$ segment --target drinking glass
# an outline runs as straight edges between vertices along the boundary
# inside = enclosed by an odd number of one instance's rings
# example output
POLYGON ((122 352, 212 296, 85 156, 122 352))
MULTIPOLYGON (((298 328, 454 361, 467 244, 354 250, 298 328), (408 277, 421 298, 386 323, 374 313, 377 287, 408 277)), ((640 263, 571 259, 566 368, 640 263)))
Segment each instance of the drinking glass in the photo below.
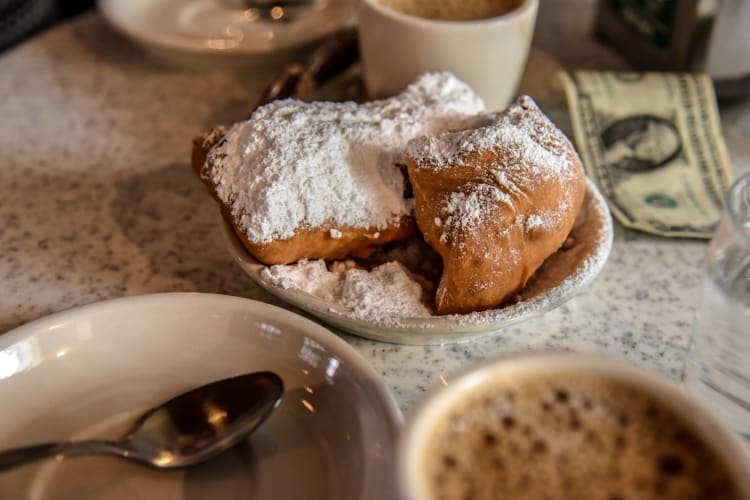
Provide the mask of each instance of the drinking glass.
POLYGON ((705 256, 701 304, 696 320, 686 366, 685 383, 688 389, 717 410, 734 428, 745 436, 750 438, 750 174, 746 174, 735 182, 728 193, 722 218, 705 256))

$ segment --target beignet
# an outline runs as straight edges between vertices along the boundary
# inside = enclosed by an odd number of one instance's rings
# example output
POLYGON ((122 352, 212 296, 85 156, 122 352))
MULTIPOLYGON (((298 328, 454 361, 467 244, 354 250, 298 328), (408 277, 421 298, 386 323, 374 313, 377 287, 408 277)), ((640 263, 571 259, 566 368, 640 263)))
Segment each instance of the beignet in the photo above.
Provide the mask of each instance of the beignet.
POLYGON ((407 167, 414 194, 416 220, 426 242, 441 255, 443 270, 436 294, 436 311, 440 314, 464 313, 496 307, 514 297, 548 256, 557 251, 567 238, 584 199, 585 181, 582 164, 572 144, 552 123, 528 96, 521 96, 505 111, 487 118, 488 125, 457 132, 450 132, 414 139, 407 145, 407 167))
POLYGON ((258 108, 248 120, 228 128, 220 127, 194 141, 192 166, 220 204, 222 212, 246 247, 258 260, 266 264, 291 263, 303 258, 341 259, 348 255, 365 256, 377 245, 405 239, 414 235, 413 200, 405 197, 406 182, 402 171, 404 147, 410 139, 426 134, 459 128, 467 118, 484 110, 483 102, 467 85, 449 73, 430 73, 421 77, 401 94, 392 98, 364 103, 305 102, 293 99, 279 100, 258 108))

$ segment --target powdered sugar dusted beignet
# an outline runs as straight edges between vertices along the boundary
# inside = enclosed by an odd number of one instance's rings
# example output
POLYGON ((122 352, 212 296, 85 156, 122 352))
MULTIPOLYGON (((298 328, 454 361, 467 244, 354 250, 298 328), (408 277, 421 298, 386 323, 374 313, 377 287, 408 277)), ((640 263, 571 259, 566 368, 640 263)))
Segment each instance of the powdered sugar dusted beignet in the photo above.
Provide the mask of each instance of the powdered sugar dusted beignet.
POLYGON ((514 297, 547 257, 559 249, 571 230, 585 196, 585 179, 581 162, 569 140, 543 114, 530 97, 523 95, 504 112, 487 118, 490 125, 462 131, 445 133, 414 139, 407 147, 408 171, 414 194, 416 221, 425 239, 442 257, 444 268, 436 295, 436 309, 439 314, 465 313, 494 307, 514 297))
POLYGON ((404 147, 409 140, 421 135, 459 128, 468 117, 484 110, 482 100, 464 83, 449 73, 424 74, 401 94, 393 98, 365 103, 304 102, 292 99, 275 101, 257 109, 249 120, 225 129, 217 129, 194 142, 193 165, 221 205, 223 213, 253 255, 266 264, 290 263, 303 258, 339 259, 347 255, 365 254, 376 245, 407 238, 414 233, 413 200, 405 198, 405 176, 397 164, 403 164, 404 147))

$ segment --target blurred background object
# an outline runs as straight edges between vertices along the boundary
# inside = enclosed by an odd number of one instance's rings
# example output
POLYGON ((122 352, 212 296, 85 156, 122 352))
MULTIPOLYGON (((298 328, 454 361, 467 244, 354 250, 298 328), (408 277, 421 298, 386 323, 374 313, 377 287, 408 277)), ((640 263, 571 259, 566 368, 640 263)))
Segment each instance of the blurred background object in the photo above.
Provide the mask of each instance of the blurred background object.
POLYGON ((239 70, 281 64, 293 60, 306 59, 308 51, 325 38, 341 29, 355 25, 354 0, 142 0, 138 1, 114 0, 99 0, 97 4, 99 13, 112 28, 141 47, 146 52, 165 63, 183 68, 206 70, 230 69, 239 70))
POLYGON ((727 98, 737 98, 750 96, 750 1, 744 0, 722 0, 720 6, 708 44, 704 66, 704 70, 713 77, 718 95, 727 98))
POLYGON ((713 78, 718 98, 738 98, 750 96, 750 30, 750 3, 746 0, 599 0, 595 28, 596 35, 610 44, 626 57, 635 69, 665 71, 705 71, 713 78))
POLYGON ((29 36, 42 30, 61 20, 68 18, 94 6, 94 0, 0 0, 0 52, 6 50, 29 36))
POLYGON ((687 69, 703 34, 708 30, 715 7, 715 2, 694 0, 599 0, 596 23, 596 34, 614 46, 639 69, 680 71, 687 69))

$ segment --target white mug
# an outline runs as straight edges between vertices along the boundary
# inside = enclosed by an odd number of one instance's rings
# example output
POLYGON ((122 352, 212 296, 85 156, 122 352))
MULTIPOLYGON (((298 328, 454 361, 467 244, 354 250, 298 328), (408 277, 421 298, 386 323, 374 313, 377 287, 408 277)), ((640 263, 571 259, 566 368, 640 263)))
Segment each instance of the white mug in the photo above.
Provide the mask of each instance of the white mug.
POLYGON ((467 83, 482 97, 488 110, 500 110, 509 104, 515 95, 528 55, 538 8, 538 0, 524 0, 517 8, 503 15, 475 20, 438 20, 419 17, 402 13, 382 4, 379 0, 361 0, 359 12, 360 47, 365 85, 371 98, 379 98, 397 94, 424 72, 433 71, 450 71, 467 83))

